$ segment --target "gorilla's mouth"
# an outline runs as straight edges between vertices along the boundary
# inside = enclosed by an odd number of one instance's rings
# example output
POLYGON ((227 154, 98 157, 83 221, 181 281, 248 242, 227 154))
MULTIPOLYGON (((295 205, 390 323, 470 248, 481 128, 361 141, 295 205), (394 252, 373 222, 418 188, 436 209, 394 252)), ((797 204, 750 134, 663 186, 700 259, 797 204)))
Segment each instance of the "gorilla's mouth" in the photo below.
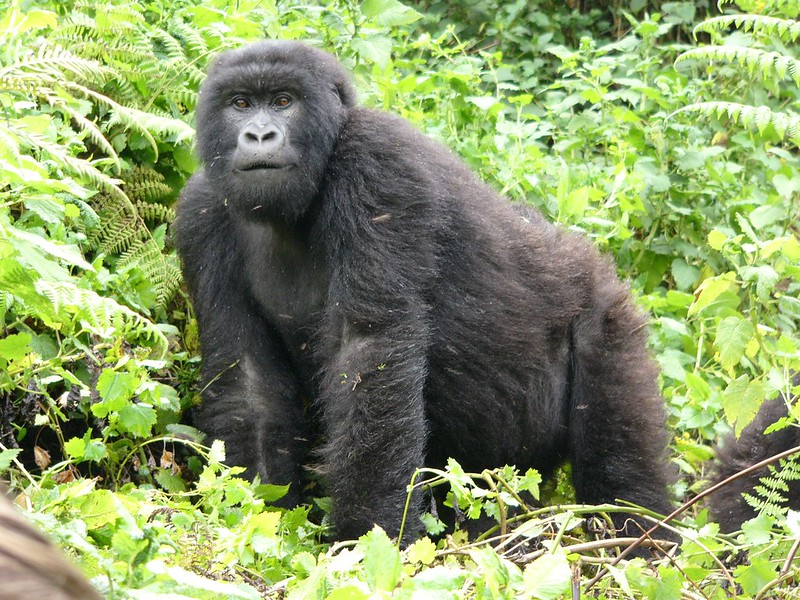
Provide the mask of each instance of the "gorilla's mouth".
POLYGON ((237 170, 244 172, 251 172, 262 171, 279 170, 290 167, 290 164, 273 162, 258 162, 242 166, 237 170))

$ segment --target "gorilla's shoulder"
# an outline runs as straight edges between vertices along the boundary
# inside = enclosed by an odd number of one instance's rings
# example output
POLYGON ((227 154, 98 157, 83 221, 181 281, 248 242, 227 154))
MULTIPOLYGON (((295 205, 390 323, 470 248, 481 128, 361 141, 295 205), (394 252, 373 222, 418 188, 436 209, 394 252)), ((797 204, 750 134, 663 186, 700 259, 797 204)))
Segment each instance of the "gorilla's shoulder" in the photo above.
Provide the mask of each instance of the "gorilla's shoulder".
POLYGON ((357 106, 349 111, 348 119, 341 131, 337 152, 357 150, 374 155, 393 157, 397 155, 411 157, 423 154, 430 160, 435 160, 438 156, 450 162, 455 162, 454 155, 440 143, 428 137, 404 118, 382 111, 357 106))
POLYGON ((366 175, 368 181, 396 192, 414 186, 428 191, 424 194, 414 193, 416 197, 431 200, 444 193, 450 197, 462 199, 470 188, 475 196, 482 196, 485 200, 492 195, 455 154, 440 142, 427 136, 411 123, 403 118, 384 112, 367 108, 358 107, 350 110, 347 121, 341 130, 336 149, 330 160, 336 166, 332 171, 341 176, 351 177, 357 174, 366 175))
POLYGON ((190 177, 179 198, 177 216, 172 227, 178 243, 189 243, 193 240, 202 240, 214 235, 228 235, 227 229, 232 222, 226 202, 213 187, 208 180, 204 170, 200 170, 190 177))
POLYGON ((187 215, 193 219, 206 215, 218 219, 226 219, 229 212, 225 198, 221 198, 219 193, 208 179, 204 169, 200 169, 188 179, 179 199, 179 219, 187 220, 187 215))

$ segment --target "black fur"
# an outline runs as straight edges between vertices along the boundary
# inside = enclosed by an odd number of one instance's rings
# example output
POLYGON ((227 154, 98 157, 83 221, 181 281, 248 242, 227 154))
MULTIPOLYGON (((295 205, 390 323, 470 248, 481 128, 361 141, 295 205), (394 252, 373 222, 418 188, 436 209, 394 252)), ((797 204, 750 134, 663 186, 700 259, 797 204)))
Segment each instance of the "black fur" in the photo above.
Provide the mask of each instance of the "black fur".
POLYGON ((196 415, 199 426, 226 442, 229 462, 243 465, 266 481, 292 485, 285 504, 297 503, 301 472, 310 448, 317 447, 333 505, 333 518, 339 538, 359 536, 377 523, 397 535, 411 475, 421 465, 441 466, 452 455, 469 471, 510 464, 547 473, 571 459, 578 500, 598 504, 623 499, 668 513, 666 434, 656 368, 647 354, 645 320, 611 265, 583 239, 547 223, 537 212, 515 209, 475 177, 456 157, 395 116, 354 106, 354 96, 341 65, 329 54, 299 43, 269 41, 225 53, 215 62, 203 87, 197 121, 199 153, 206 167, 192 177, 181 197, 176 238, 199 322, 204 360, 204 403, 196 415), (288 169, 236 170, 239 131, 257 126, 277 133, 264 136, 266 149, 249 162, 292 164, 288 169), (247 95, 251 109, 231 107, 231 96, 247 95), (288 108, 277 107, 276 94, 287 90, 293 100, 288 108))
MULTIPOLYGON (((786 398, 782 397, 765 401, 755 419, 743 430, 738 439, 731 434, 725 438, 718 449, 714 483, 718 483, 739 472, 761 461, 800 445, 800 428, 792 425, 765 435, 765 429, 788 414, 786 398)), ((732 532, 738 530, 743 522, 756 516, 756 511, 747 503, 742 494, 746 492, 752 495, 761 478, 769 474, 769 467, 763 467, 726 485, 711 496, 710 505, 712 517, 719 523, 722 532, 732 532)), ((791 509, 800 510, 800 481, 789 482, 789 490, 786 494, 791 509)), ((800 385, 800 374, 794 376, 794 385, 800 385)))

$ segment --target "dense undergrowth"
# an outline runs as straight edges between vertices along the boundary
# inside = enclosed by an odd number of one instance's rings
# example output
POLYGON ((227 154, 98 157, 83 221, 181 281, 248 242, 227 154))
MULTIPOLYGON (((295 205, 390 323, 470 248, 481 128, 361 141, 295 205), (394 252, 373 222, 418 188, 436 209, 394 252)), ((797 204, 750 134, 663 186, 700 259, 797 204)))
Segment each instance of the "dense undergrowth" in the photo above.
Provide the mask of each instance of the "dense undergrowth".
POLYGON ((720 536, 701 506, 692 506, 674 526, 684 535, 681 554, 648 564, 641 559, 612 563, 618 548, 585 535, 587 508, 572 504, 566 477, 540 490, 537 475, 507 469, 468 476, 454 463, 447 472, 422 474, 449 485, 466 518, 484 512, 499 519, 493 545, 456 533, 433 542, 426 537, 402 552, 379 529, 351 544, 325 545, 325 502, 287 512, 269 508, 277 490, 244 482, 238 468, 225 466, 223 447, 201 447, 201 434, 180 421, 197 396, 198 336, 168 232, 178 191, 193 169, 191 120, 204 67, 217 52, 263 36, 308 39, 334 51, 352 69, 363 103, 398 113, 452 148, 475 170, 513 200, 530 203, 567 227, 583 232, 614 259, 652 316, 652 350, 662 368, 662 386, 675 433, 671 457, 681 475, 675 497, 685 502, 704 487, 715 441, 731 427, 740 432, 766 397, 792 396, 790 373, 800 367, 800 183, 797 43, 800 1, 781 0, 724 2, 714 18, 697 2, 441 2, 172 0, 0 2, 0 318, 0 473, 29 517, 70 553, 97 588, 110 598, 207 598, 527 597, 673 598, 792 597, 797 580, 800 514, 785 510, 780 495, 797 468, 780 467, 751 499, 762 511, 739 535, 720 536), (545 508, 519 507, 522 489, 545 497, 545 508))

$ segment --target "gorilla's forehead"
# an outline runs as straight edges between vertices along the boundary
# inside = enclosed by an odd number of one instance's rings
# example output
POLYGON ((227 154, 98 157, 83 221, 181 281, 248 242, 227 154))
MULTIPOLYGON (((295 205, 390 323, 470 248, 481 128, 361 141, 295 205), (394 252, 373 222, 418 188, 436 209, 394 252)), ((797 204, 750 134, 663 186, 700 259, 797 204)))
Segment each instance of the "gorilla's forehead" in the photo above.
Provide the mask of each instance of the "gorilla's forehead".
POLYGON ((258 62, 243 62, 237 64, 223 65, 215 69, 212 88, 216 91, 226 91, 230 93, 248 92, 261 95, 279 91, 308 87, 311 82, 307 76, 301 76, 299 72, 290 68, 285 64, 258 62))
POLYGON ((211 81, 214 91, 230 90, 247 91, 254 93, 267 93, 282 90, 306 91, 310 89, 317 89, 321 80, 333 81, 346 77, 344 70, 333 56, 325 52, 298 42, 284 41, 264 41, 223 53, 215 60, 207 81, 211 81))

